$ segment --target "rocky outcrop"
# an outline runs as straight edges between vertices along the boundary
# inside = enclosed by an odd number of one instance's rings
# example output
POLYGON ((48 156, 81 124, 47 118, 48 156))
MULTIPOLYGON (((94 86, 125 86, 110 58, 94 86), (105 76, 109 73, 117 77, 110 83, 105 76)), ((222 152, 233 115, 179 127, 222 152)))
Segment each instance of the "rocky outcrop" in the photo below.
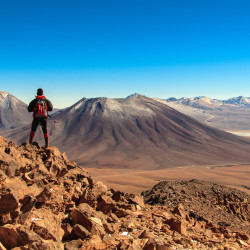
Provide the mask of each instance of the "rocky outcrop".
POLYGON ((245 193, 235 189, 213 183, 209 183, 204 181, 194 180, 187 181, 164 181, 157 184, 150 190, 143 192, 146 202, 151 205, 160 204, 166 206, 170 209, 174 209, 181 215, 176 206, 181 203, 185 208, 185 210, 189 211, 192 217, 198 218, 202 217, 216 224, 224 226, 232 230, 242 230, 246 232, 250 232, 250 196, 245 193))
MULTIPOLYGON (((144 204, 143 197, 138 194, 128 194, 109 188, 100 182, 95 182, 86 171, 75 163, 68 160, 66 155, 54 147, 45 148, 25 143, 19 146, 0 137, 0 249, 165 249, 173 247, 180 249, 206 249, 212 247, 234 247, 238 249, 249 247, 249 232, 242 230, 232 230, 224 225, 215 224, 201 216, 196 218, 186 206, 177 203, 172 207, 161 205, 154 205, 144 204)), ((246 200, 247 207, 250 204, 246 200)), ((245 220, 246 225, 250 222, 245 220)))

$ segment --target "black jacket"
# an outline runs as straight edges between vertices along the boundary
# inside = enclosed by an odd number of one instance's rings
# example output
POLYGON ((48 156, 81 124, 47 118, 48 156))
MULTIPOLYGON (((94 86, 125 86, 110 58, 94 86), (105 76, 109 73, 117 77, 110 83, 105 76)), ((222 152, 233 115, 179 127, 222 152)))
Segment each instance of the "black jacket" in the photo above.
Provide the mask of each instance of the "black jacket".
MULTIPOLYGON (((28 112, 34 112, 34 110, 36 106, 36 103, 38 99, 37 96, 35 100, 34 98, 30 103, 28 107, 28 112)), ((48 111, 52 111, 53 110, 53 106, 50 100, 46 99, 45 96, 42 96, 42 99, 46 101, 44 102, 46 102, 48 111)), ((41 99, 40 95, 39 98, 40 99, 41 99)))

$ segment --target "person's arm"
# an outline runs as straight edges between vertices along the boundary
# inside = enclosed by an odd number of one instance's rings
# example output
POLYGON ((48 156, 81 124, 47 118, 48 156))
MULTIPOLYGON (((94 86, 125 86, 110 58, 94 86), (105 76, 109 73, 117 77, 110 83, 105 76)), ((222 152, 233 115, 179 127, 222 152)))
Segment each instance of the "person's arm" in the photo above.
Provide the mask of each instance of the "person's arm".
POLYGON ((28 112, 33 112, 35 108, 36 102, 35 98, 34 100, 31 101, 28 107, 28 112))
POLYGON ((46 98, 47 103, 47 107, 48 111, 52 111, 53 110, 53 106, 51 102, 52 101, 50 101, 47 99, 46 98))

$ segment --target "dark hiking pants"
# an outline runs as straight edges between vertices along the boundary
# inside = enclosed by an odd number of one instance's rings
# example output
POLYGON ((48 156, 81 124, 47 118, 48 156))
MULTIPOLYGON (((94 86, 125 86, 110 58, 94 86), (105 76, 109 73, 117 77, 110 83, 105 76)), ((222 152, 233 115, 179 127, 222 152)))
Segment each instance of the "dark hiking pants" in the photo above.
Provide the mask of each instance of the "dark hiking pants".
POLYGON ((37 128, 39 124, 41 125, 42 129, 44 135, 45 143, 48 144, 48 137, 49 137, 47 129, 47 119, 45 118, 33 118, 29 140, 30 143, 32 143, 34 136, 35 138, 35 133, 37 128))

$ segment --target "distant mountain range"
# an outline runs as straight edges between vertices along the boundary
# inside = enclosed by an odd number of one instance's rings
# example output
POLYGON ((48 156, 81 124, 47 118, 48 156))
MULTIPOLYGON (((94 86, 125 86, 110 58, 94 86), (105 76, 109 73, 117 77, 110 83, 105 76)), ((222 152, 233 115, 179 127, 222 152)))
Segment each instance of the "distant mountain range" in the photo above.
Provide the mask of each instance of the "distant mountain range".
POLYGON ((154 98, 154 99, 167 105, 179 111, 196 119, 201 122, 213 127, 227 131, 238 133, 250 133, 250 98, 241 96, 233 98, 226 100, 220 100, 208 98, 203 96, 204 97, 186 98, 174 98, 162 99, 154 98))
POLYGON ((245 97, 241 96, 232 98, 225 100, 212 99, 208 97, 202 96, 198 97, 192 98, 180 98, 178 99, 173 97, 166 99, 167 102, 174 103, 182 104, 188 106, 197 108, 210 109, 218 108, 222 106, 235 106, 246 107, 250 107, 250 97, 245 97))
MULTIPOLYGON (((241 96, 223 100, 214 99, 203 96, 188 99, 184 97, 178 99, 174 97, 163 99, 155 98, 153 99, 165 104, 210 126, 220 129, 228 131, 250 132, 250 97, 245 97, 241 96)), ((27 105, 12 95, 4 91, 0 91, 0 132, 6 131, 10 129, 16 129, 30 124, 33 116, 27 112, 27 105)), ((55 113, 62 110, 55 108, 50 114, 56 115, 55 113)), ((136 93, 126 97, 129 98, 139 96, 141 94, 136 93)))
MULTIPOLYGON (((58 122, 49 121, 49 129, 51 144, 56 146, 67 153, 71 158, 83 166, 90 167, 154 169, 186 165, 215 164, 220 164, 243 163, 250 162, 250 141, 246 139, 208 126, 197 121, 189 116, 181 113, 165 104, 147 97, 138 94, 122 99, 94 98, 89 99, 84 98, 70 107, 60 111, 54 114, 54 119, 58 122)), ((18 130, 5 132, 5 137, 19 143, 27 140, 30 130, 30 125, 18 130)), ((41 132, 37 134, 35 139, 43 143, 41 132)))

